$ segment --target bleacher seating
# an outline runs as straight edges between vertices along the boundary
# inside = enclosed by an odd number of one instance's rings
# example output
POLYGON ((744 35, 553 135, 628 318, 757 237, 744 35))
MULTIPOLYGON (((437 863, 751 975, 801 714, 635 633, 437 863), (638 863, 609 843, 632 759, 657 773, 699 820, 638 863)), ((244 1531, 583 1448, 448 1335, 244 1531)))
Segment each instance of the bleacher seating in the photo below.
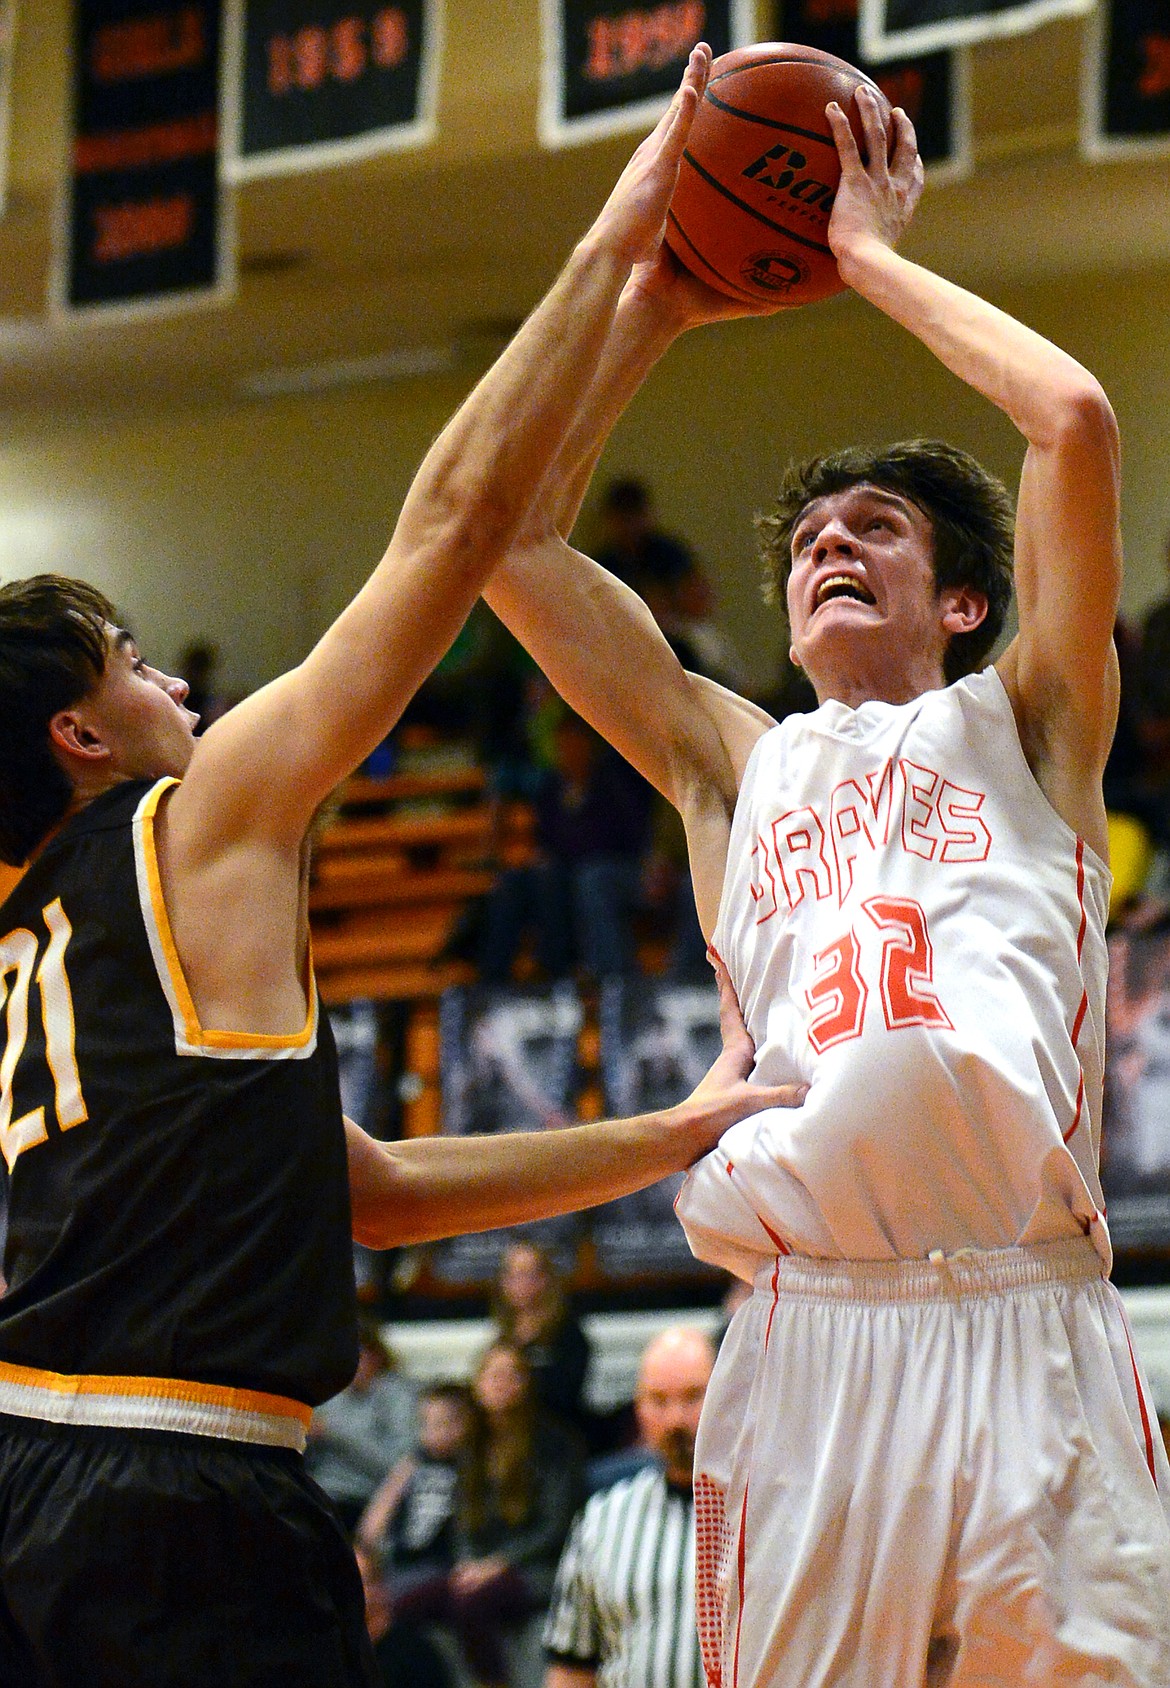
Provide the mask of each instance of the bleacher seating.
POLYGON ((458 766, 423 774, 396 774, 380 780, 353 778, 341 788, 332 814, 316 834, 310 897, 315 966, 323 999, 332 1005, 360 998, 434 1000, 447 985, 472 977, 468 964, 447 958, 446 950, 468 903, 490 890, 498 862, 521 862, 531 847, 533 817, 526 804, 495 804, 486 797, 482 769, 458 766))

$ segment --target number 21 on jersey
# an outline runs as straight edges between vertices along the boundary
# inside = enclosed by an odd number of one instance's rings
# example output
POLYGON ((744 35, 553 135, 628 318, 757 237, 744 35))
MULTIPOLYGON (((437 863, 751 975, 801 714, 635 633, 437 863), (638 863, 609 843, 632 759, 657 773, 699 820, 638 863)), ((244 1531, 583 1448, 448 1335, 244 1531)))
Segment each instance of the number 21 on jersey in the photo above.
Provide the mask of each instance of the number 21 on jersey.
MULTIPOLYGON (((887 1028, 895 1030, 910 1026, 950 1028, 952 1024, 933 990, 933 954, 924 910, 916 900, 876 895, 860 905, 868 919, 883 935, 879 979, 882 1007, 887 1028)), ((870 990, 860 970, 860 947, 855 927, 817 953, 814 958, 814 981, 805 996, 813 1013, 808 1025, 808 1037, 818 1053, 861 1035, 870 990)))
POLYGON ((77 1065, 72 997, 65 966, 65 954, 73 930, 58 898, 42 911, 49 938, 42 954, 38 937, 26 928, 17 928, 0 939, 0 1003, 5 1015, 5 1042, 0 1064, 0 1149, 10 1173, 21 1152, 46 1140, 45 1106, 41 1105, 14 1119, 14 1080, 28 1038, 31 986, 35 982, 38 986, 47 1062, 52 1080, 57 1121, 62 1132, 85 1121, 88 1116, 77 1065))

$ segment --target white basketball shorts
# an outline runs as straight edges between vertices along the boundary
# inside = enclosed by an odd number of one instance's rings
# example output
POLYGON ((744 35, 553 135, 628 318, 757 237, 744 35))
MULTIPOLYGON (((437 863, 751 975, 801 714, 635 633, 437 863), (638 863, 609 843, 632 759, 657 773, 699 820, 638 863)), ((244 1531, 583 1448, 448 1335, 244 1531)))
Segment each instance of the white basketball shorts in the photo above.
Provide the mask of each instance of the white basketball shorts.
POLYGON ((699 1628, 709 1688, 1151 1688, 1170 1688, 1170 1472, 1151 1400, 1133 1353, 1122 1304, 1087 1239, 914 1262, 854 1263, 783 1257, 763 1271, 727 1333, 706 1398, 695 1454, 699 1628))

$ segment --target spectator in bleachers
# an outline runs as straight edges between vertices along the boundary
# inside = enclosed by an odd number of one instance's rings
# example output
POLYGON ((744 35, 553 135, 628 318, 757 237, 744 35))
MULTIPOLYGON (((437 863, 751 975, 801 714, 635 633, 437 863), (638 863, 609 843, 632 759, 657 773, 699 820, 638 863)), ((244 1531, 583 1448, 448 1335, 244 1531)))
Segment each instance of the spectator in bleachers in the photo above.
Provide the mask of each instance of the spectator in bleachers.
POLYGON ((220 663, 219 648, 210 640, 196 639, 186 645, 179 655, 177 670, 187 681, 186 707, 199 716, 199 722, 193 731, 200 736, 212 724, 227 712, 234 700, 226 696, 216 687, 215 680, 220 663))
POLYGON ((561 1561, 544 1634, 550 1665, 545 1688, 702 1688, 703 1678, 694 1607, 695 1563, 694 1446, 700 1412, 715 1356, 711 1341, 698 1330, 676 1327, 663 1332, 646 1348, 640 1368, 635 1405, 642 1438, 654 1455, 653 1463, 592 1497, 577 1520, 561 1561))
POLYGON ((374 1319, 366 1312, 360 1319, 360 1349, 357 1370, 349 1386, 314 1412, 305 1458, 309 1473, 334 1501, 347 1527, 352 1530, 386 1473, 409 1450, 414 1438, 416 1392, 413 1385, 401 1375, 374 1319))
POLYGON ((696 568, 695 556, 683 542, 663 531, 656 523, 651 494, 645 483, 633 477, 623 477, 610 482, 604 494, 598 513, 599 545, 595 555, 601 565, 643 595, 652 587, 673 587, 696 568))
POLYGON ((472 1389, 480 1412, 461 1472, 455 1563, 449 1574, 433 1577, 405 1592, 395 1602, 395 1617, 404 1621, 441 1621, 455 1632, 470 1676, 484 1688, 504 1688, 508 1681, 506 1632, 547 1605, 556 1564, 581 1494, 580 1464, 574 1437, 537 1409, 529 1371, 522 1354, 512 1345, 496 1341, 482 1357, 472 1389))
POLYGON ((458 1383, 437 1383, 423 1390, 418 1402, 418 1435, 415 1447, 394 1465, 372 1497, 359 1522, 356 1538, 378 1555, 391 1599, 428 1576, 449 1571, 453 1563, 459 1469, 469 1443, 475 1409, 468 1388, 458 1383))
POLYGON ((582 1398, 591 1355, 589 1340, 570 1307, 561 1278, 548 1252, 528 1241, 514 1241, 504 1249, 494 1287, 491 1310, 500 1338, 516 1347, 525 1357, 538 1406, 576 1428, 587 1428, 582 1398))
POLYGON ((478 964, 484 981, 506 983, 528 924, 536 924, 536 961, 545 975, 554 979, 567 975, 578 962, 597 978, 632 971, 635 957, 631 917, 639 896, 642 864, 649 837, 651 791, 646 782, 578 717, 565 712, 554 731, 555 766, 540 772, 533 799, 537 817, 535 861, 524 867, 505 868, 487 900, 478 964))
POLYGON ((437 1383, 425 1389, 419 1397, 418 1441, 414 1449, 394 1466, 370 1501, 358 1525, 355 1543, 366 1589, 368 1625, 387 1688, 446 1688, 450 1673, 423 1625, 402 1616, 402 1600, 416 1589, 445 1578, 453 1566, 459 1469, 469 1441, 475 1408, 469 1390, 460 1383, 437 1383))

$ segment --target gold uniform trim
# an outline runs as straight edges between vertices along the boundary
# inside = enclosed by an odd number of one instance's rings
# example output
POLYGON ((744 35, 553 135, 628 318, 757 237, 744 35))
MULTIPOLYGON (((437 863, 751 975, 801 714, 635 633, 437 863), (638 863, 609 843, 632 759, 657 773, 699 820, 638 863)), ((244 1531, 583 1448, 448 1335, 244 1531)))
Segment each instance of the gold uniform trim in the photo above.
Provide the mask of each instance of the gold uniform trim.
POLYGON ((189 1047, 213 1052, 245 1050, 283 1052, 309 1049, 316 1037, 316 993, 310 958, 306 988, 308 1004, 305 1026, 296 1034, 246 1033, 203 1028, 199 1020, 175 945, 162 887, 155 836, 155 818, 162 798, 179 781, 170 776, 162 778, 145 796, 136 815, 136 828, 140 850, 140 865, 144 869, 150 908, 143 911, 153 926, 170 988, 168 995, 181 1020, 185 1041, 189 1047))
POLYGON ((0 1361, 0 1382, 63 1396, 96 1396, 130 1398, 145 1398, 221 1408, 229 1411, 289 1419, 307 1428, 313 1410, 304 1404, 280 1395, 173 1379, 119 1375, 63 1374, 0 1361))

